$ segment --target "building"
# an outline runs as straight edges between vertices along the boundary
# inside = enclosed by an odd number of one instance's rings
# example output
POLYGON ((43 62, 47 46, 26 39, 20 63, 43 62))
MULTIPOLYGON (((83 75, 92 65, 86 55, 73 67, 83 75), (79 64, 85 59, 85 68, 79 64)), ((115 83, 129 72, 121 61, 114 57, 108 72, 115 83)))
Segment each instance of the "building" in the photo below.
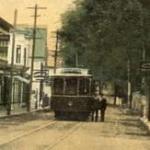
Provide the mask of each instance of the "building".
POLYGON ((14 31, 13 26, 6 21, 2 18, 0 18, 0 103, 1 111, 2 109, 4 113, 6 111, 9 113, 8 111, 13 111, 22 110, 22 109, 26 110, 27 103, 27 99, 29 99, 29 75, 25 72, 30 69, 29 68, 29 61, 28 63, 29 54, 32 48, 32 42, 31 38, 28 37, 25 32, 18 30, 17 29, 14 35, 13 29, 14 31))
MULTIPOLYGON (((29 78, 29 74, 27 74, 27 69, 28 71, 30 67, 28 59, 29 59, 30 52, 32 49, 32 41, 30 37, 24 32, 16 29, 15 33, 14 52, 13 51, 13 37, 11 38, 12 42, 10 42, 10 47, 8 51, 8 66, 9 64, 12 68, 11 64, 12 62, 11 57, 12 59, 12 53, 14 53, 13 56, 13 82, 11 104, 12 102, 12 109, 14 110, 19 109, 23 110, 22 109, 26 110, 27 105, 27 101, 29 98, 30 93, 29 92, 29 82, 30 82, 29 78)), ((13 36, 13 33, 12 34, 13 36)))
POLYGON ((14 27, 2 18, 0 16, 0 111, 2 110, 3 112, 6 111, 7 107, 7 102, 8 104, 10 92, 8 84, 9 84, 10 80, 9 81, 9 76, 7 75, 9 72, 10 71, 6 69, 9 67, 8 64, 7 59, 9 46, 10 44, 10 39, 11 35, 10 32, 13 28, 14 27))
MULTIPOLYGON (((10 114, 10 112, 15 113, 19 111, 26 111, 30 97, 30 91, 31 67, 32 54, 33 40, 33 28, 28 26, 17 26, 15 33, 12 25, 2 18, 0 18, 0 113, 10 114)), ((45 78, 47 71, 46 69, 47 65, 47 29, 42 27, 38 27, 36 31, 35 49, 34 60, 33 78, 32 85, 32 90, 31 109, 39 109, 41 101, 43 97, 44 90, 48 91, 44 83, 45 78)))
POLYGON ((0 99, 1 111, 2 109, 4 113, 6 110, 8 114, 9 114, 11 110, 17 110, 13 108, 18 108, 22 107, 24 102, 24 106, 26 106, 26 99, 29 94, 25 93, 28 85, 29 84, 29 80, 27 80, 24 76, 27 69, 25 64, 24 64, 27 57, 28 56, 24 56, 25 54, 28 39, 22 34, 18 33, 15 34, 15 40, 16 38, 14 45, 14 52, 12 51, 13 49, 13 31, 14 29, 12 25, 2 18, 0 18, 0 58, 1 62, 0 69, 1 74, 0 75, 0 99))
MULTIPOLYGON (((44 80, 46 79, 44 79, 46 75, 47 71, 47 28, 44 26, 40 27, 37 27, 36 30, 35 49, 34 56, 34 63, 33 74, 32 91, 31 108, 32 109, 37 109, 41 107, 41 104, 45 91, 48 91, 48 88, 47 90, 44 80)), ((27 37, 31 39, 32 43, 33 41, 33 37, 32 32, 33 34, 33 29, 31 26, 25 25, 19 25, 17 28, 18 30, 23 31, 25 32, 27 37)), ((31 50, 28 55, 28 61, 27 67, 29 67, 28 71, 27 69, 27 74, 30 75, 31 73, 31 58, 32 50, 31 50)))

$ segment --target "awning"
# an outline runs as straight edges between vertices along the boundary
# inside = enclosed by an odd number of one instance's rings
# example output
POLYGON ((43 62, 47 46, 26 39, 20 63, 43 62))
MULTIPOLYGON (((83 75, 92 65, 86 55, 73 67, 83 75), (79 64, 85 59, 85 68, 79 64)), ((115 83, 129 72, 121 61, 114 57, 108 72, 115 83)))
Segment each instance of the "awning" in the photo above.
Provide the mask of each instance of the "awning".
POLYGON ((30 83, 30 80, 27 79, 20 76, 14 76, 14 78, 19 80, 28 84, 30 83))

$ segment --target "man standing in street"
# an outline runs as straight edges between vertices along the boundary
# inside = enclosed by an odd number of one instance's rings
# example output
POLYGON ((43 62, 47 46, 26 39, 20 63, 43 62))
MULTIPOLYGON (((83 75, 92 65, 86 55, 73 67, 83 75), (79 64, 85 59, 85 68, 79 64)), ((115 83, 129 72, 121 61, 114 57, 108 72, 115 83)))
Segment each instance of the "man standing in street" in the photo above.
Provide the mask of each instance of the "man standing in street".
POLYGON ((100 101, 101 105, 101 110, 100 108, 101 114, 101 122, 104 122, 105 118, 105 113, 107 106, 107 102, 106 97, 105 99, 102 93, 101 95, 101 103, 100 101))
POLYGON ((98 113, 100 105, 100 102, 101 98, 100 100, 99 90, 95 91, 93 98, 92 111, 92 121, 93 121, 97 122, 98 120, 98 113))

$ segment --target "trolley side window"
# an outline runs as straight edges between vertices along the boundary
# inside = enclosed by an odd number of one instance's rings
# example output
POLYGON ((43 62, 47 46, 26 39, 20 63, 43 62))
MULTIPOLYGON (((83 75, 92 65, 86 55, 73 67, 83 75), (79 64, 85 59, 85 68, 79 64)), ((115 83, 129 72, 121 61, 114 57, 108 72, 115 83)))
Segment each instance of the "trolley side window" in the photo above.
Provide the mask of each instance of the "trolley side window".
POLYGON ((65 94, 70 95, 76 95, 77 93, 77 78, 66 78, 66 85, 65 94))
POLYGON ((60 95, 64 94, 63 93, 63 79, 61 78, 55 78, 54 81, 53 89, 54 87, 53 92, 53 94, 60 95))

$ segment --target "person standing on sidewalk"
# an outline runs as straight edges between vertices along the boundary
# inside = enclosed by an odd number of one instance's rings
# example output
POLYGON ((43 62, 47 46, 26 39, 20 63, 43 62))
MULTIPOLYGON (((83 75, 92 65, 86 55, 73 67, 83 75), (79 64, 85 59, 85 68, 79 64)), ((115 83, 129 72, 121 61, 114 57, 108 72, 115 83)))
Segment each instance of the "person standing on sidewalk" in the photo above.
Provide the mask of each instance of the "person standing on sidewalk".
POLYGON ((104 98, 103 94, 101 94, 101 99, 100 103, 101 109, 100 108, 101 114, 101 122, 104 122, 105 118, 105 113, 107 106, 107 101, 105 97, 104 98))

